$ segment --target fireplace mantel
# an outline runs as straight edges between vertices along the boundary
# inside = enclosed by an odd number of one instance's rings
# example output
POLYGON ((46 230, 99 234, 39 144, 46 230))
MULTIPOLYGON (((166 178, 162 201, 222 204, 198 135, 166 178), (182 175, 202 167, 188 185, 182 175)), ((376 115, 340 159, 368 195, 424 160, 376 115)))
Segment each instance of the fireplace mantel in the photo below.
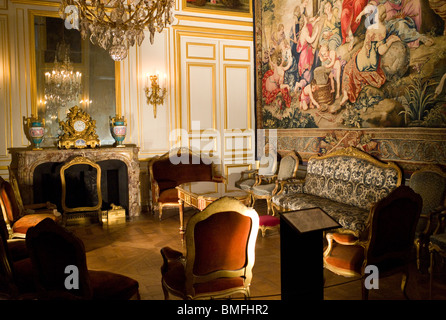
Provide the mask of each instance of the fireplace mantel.
POLYGON ((106 147, 79 149, 71 149, 43 148, 43 150, 32 150, 28 148, 14 148, 8 149, 12 156, 11 169, 16 173, 24 204, 33 203, 33 187, 34 171, 38 165, 49 162, 63 162, 74 156, 84 156, 96 162, 106 160, 120 160, 126 164, 128 176, 129 211, 128 213, 130 218, 140 215, 140 170, 138 156, 139 148, 133 145, 127 145, 124 147, 106 147))

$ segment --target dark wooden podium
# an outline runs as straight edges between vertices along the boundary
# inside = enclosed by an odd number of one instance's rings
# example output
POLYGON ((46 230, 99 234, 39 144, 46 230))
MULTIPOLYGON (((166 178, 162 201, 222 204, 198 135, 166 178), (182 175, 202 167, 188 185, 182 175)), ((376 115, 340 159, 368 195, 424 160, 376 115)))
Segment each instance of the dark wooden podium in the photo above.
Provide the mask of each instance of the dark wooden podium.
POLYGON ((323 274, 323 231, 341 227, 341 226, 320 208, 310 208, 301 210, 286 212, 280 214, 281 279, 281 296, 283 301, 298 300, 323 300, 324 297, 323 292, 324 281, 323 274))

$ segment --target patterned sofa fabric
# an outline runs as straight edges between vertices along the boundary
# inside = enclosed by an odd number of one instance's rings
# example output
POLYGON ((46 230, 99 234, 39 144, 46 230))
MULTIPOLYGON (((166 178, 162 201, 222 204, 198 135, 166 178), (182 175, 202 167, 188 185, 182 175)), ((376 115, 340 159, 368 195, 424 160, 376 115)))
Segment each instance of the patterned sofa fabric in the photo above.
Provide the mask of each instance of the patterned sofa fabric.
POLYGON ((319 207, 341 224, 343 228, 359 232, 365 230, 369 213, 374 204, 385 197, 401 183, 402 176, 401 171, 394 163, 384 163, 359 150, 352 148, 346 148, 324 156, 309 158, 305 180, 294 180, 283 186, 282 192, 272 198, 273 204, 286 210, 298 210, 313 207, 319 207))
POLYGON ((342 228, 360 232, 365 230, 369 211, 364 209, 342 203, 318 196, 309 194, 298 193, 286 195, 282 194, 273 198, 273 203, 290 211, 299 210, 310 208, 318 207, 322 209, 342 226, 342 228))
POLYGON ((348 156, 340 156, 320 160, 315 158, 309 160, 304 189, 305 193, 316 195, 336 201, 369 210, 373 204, 377 202, 390 193, 393 189, 397 187, 399 174, 395 168, 382 168, 364 159, 359 159, 348 156))

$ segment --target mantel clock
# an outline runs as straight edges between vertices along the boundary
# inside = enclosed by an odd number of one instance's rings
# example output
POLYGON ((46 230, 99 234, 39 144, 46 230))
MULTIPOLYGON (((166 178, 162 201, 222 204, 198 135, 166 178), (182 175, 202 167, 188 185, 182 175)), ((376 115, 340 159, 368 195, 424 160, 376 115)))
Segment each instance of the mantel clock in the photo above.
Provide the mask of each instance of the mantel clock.
POLYGON ((66 121, 60 121, 59 124, 63 134, 59 138, 58 146, 65 149, 76 148, 84 148, 88 147, 94 148, 100 146, 100 141, 95 131, 96 129, 96 121, 91 119, 90 115, 86 112, 82 110, 77 106, 70 108, 66 121))

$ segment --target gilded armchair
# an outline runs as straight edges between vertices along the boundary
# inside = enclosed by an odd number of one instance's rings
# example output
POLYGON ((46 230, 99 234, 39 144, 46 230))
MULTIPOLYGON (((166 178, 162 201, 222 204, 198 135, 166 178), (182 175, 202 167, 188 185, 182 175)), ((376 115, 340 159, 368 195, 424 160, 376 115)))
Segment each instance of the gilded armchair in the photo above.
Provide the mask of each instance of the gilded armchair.
POLYGON ((25 207, 22 202, 18 190, 15 190, 13 181, 9 182, 0 177, 0 205, 2 206, 3 218, 5 221, 11 238, 25 238, 27 230, 41 221, 46 218, 50 218, 56 221, 60 221, 60 215, 55 206, 49 203, 39 204, 32 206, 34 209, 30 210, 29 207, 25 207), (38 207, 41 210, 37 210, 38 207))
POLYGON ((102 224, 102 212, 101 167, 95 162, 84 156, 76 156, 63 164, 60 168, 60 176, 62 188, 61 204, 63 211, 63 224, 71 223, 75 224, 89 222, 94 222, 102 224))
POLYGON ((149 170, 151 190, 151 210, 158 210, 160 220, 162 217, 164 207, 180 207, 178 195, 178 191, 176 187, 183 183, 198 181, 202 181, 225 182, 225 178, 221 174, 216 164, 212 163, 208 158, 187 148, 175 148, 160 156, 157 156, 150 161, 149 166, 149 170))
POLYGON ((418 269, 423 270, 429 264, 428 251, 429 238, 438 226, 438 214, 442 211, 446 209, 446 173, 439 166, 433 165, 429 165, 415 172, 410 176, 409 185, 416 193, 420 194, 423 200, 423 207, 417 227, 415 239, 415 243, 417 251, 417 265, 418 269))
POLYGON ((350 233, 327 233, 326 237, 328 244, 323 256, 324 267, 334 273, 347 277, 361 277, 363 299, 368 299, 369 288, 364 284, 366 266, 377 266, 380 277, 401 272, 403 273, 401 288, 406 297, 406 288, 412 251, 414 244, 415 231, 422 207, 422 197, 407 186, 399 186, 388 195, 373 206, 367 226, 367 231, 358 237, 350 233))
POLYGON ((429 240, 430 266, 429 269, 430 274, 429 289, 429 298, 432 299, 432 293, 433 283, 435 268, 435 254, 439 255, 439 258, 444 259, 446 258, 446 210, 445 210, 438 214, 438 224, 436 229, 430 237, 429 240))
POLYGON ((247 207, 237 200, 229 197, 223 197, 213 202, 204 210, 193 215, 189 220, 186 231, 186 256, 180 252, 167 247, 161 249, 163 264, 161 268, 162 278, 162 287, 166 300, 170 293, 184 299, 209 299, 228 296, 239 293, 249 298, 252 274, 255 258, 255 247, 259 223, 259 217, 255 210, 247 207))
POLYGON ((295 177, 297 172, 299 163, 299 159, 297 155, 294 151, 290 151, 284 155, 280 161, 278 171, 276 175, 270 176, 266 176, 258 175, 256 183, 252 186, 251 192, 253 199, 252 206, 257 199, 266 199, 267 203, 267 209, 268 215, 273 209, 271 203, 271 199, 275 194, 279 192, 281 187, 284 182, 295 177))
POLYGON ((278 165, 280 161, 280 154, 273 150, 267 145, 264 153, 260 158, 258 165, 258 168, 254 169, 245 170, 241 172, 241 175, 239 180, 235 182, 235 186, 240 189, 251 192, 254 185, 259 179, 259 177, 272 177, 277 174, 278 165))

